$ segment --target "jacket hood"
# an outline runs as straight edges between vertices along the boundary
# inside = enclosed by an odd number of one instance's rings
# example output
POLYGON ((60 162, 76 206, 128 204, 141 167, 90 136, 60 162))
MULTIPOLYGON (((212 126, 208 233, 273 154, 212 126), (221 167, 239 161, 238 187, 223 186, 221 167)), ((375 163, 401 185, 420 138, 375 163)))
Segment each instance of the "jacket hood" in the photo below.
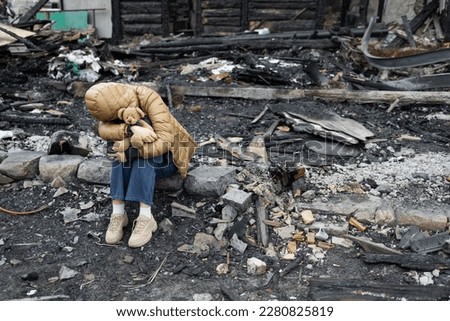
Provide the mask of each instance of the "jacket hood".
POLYGON ((119 83, 100 83, 91 87, 85 94, 85 103, 87 108, 93 117, 100 121, 111 121, 118 118, 118 112, 120 108, 131 107, 139 107, 139 101, 133 86, 119 83))

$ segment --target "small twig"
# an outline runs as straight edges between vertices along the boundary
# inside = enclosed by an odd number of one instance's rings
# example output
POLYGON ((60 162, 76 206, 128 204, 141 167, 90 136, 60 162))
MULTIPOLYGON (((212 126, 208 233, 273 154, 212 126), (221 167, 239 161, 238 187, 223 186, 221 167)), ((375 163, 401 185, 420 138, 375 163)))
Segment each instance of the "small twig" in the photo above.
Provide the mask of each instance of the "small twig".
POLYGON ((264 138, 266 139, 270 137, 274 131, 277 126, 278 126, 280 122, 279 120, 275 120, 271 125, 266 131, 263 135, 264 138))
POLYGON ((12 244, 12 246, 38 246, 42 244, 41 242, 37 242, 35 243, 20 243, 12 244))
POLYGON ((251 121, 251 124, 253 124, 259 121, 265 114, 269 109, 268 105, 266 105, 264 109, 251 121))
POLYGON ((298 19, 307 9, 308 8, 306 8, 302 9, 298 14, 297 13, 295 17, 290 20, 293 21, 294 21, 298 19))
POLYGON ((226 115, 231 116, 242 118, 254 119, 252 118, 254 117, 247 115, 246 115, 235 113, 225 112, 227 113, 223 113, 226 115))
POLYGON ((387 110, 387 113, 393 112, 391 111, 399 104, 400 100, 397 98, 390 106, 387 110))
POLYGON ((215 143, 216 142, 214 138, 212 136, 209 140, 202 142, 198 144, 198 147, 202 147, 206 145, 215 143))
POLYGON ((129 285, 121 285, 124 287, 132 289, 138 289, 146 286, 151 284, 155 279, 162 267, 165 263, 170 253, 169 251, 161 263, 155 271, 149 278, 146 283, 135 286, 129 285))
POLYGON ((162 267, 165 263, 167 261, 168 255, 169 257, 170 252, 168 252, 163 260, 159 266, 156 270, 151 276, 147 282, 147 285, 151 284, 155 279, 162 267))
POLYGON ((101 243, 99 242, 93 242, 97 245, 102 246, 112 247, 116 247, 116 245, 112 244, 101 243))
POLYGON ((70 299, 70 297, 66 295, 55 295, 51 296, 46 296, 30 298, 15 299, 14 301, 44 301, 55 300, 70 299))
POLYGON ((82 290, 82 288, 86 285, 88 285, 94 282, 96 280, 91 280, 91 281, 84 283, 80 285, 80 290, 82 290))
POLYGON ((280 273, 280 277, 282 277, 288 274, 292 270, 298 266, 303 260, 304 259, 303 255, 299 255, 296 259, 287 265, 280 273))

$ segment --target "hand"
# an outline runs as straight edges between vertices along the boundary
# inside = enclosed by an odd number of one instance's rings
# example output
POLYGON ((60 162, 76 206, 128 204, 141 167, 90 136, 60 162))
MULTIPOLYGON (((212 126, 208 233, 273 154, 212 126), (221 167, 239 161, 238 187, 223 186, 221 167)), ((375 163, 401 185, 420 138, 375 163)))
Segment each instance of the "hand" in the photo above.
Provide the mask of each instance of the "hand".
POLYGON ((114 155, 114 159, 117 161, 122 163, 126 163, 127 161, 127 160, 126 156, 124 152, 118 152, 114 155))
POLYGON ((131 130, 133 133, 133 137, 136 136, 135 139, 138 138, 143 142, 148 143, 154 142, 158 137, 154 130, 150 128, 147 128, 139 126, 131 126, 131 130))
POLYGON ((130 138, 126 138, 121 141, 115 141, 112 147, 112 151, 113 150, 117 152, 123 152, 127 150, 130 146, 130 138))
POLYGON ((107 158, 111 160, 114 160, 123 163, 127 162, 127 160, 126 156, 124 152, 111 152, 107 154, 107 158))

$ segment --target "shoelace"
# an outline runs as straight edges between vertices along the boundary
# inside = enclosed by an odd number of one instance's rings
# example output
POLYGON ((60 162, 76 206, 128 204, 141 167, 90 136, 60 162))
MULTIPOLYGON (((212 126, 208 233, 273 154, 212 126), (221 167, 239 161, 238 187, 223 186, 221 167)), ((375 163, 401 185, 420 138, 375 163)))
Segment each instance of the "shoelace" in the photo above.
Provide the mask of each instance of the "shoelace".
POLYGON ((144 220, 140 219, 142 220, 135 220, 134 223, 133 233, 140 233, 144 231, 149 222, 148 220, 144 220))
POLYGON ((110 223, 109 228, 111 230, 117 230, 122 228, 122 224, 123 218, 120 216, 114 216, 110 219, 110 223))

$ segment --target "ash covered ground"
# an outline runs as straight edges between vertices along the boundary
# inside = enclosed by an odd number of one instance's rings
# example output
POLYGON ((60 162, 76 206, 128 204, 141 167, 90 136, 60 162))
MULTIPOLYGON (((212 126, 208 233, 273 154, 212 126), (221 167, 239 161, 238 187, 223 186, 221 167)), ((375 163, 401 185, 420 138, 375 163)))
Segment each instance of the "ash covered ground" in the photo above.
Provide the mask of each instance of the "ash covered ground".
MULTIPOLYGON (((340 246, 316 254, 305 242, 299 242, 296 254, 299 261, 288 273, 280 275, 293 261, 270 255, 265 249, 249 241, 257 238, 255 226, 251 224, 252 213, 244 214, 242 222, 233 227, 248 237, 248 246, 244 254, 228 246, 224 251, 204 251, 200 255, 176 251, 182 244, 191 244, 197 234, 209 232, 211 219, 219 216, 223 205, 219 199, 157 191, 153 212, 158 222, 168 219, 174 224, 170 233, 158 229, 150 243, 141 249, 129 249, 124 242, 110 247, 103 242, 111 207, 107 186, 78 182, 68 184, 68 193, 54 198, 55 188, 39 181, 38 177, 31 182, 17 181, 0 187, 0 206, 17 211, 29 210, 44 204, 51 204, 47 210, 31 215, 11 215, 0 212, 0 272, 2 276, 0 300, 47 298, 67 300, 191 300, 199 294, 207 294, 213 300, 319 300, 324 298, 310 282, 321 277, 341 280, 369 280, 376 283, 415 287, 420 285, 419 279, 427 272, 434 284, 423 286, 424 294, 432 286, 450 287, 450 274, 448 269, 428 271, 410 269, 387 263, 368 264, 363 261, 365 250, 356 243, 347 248, 340 246), (93 221, 80 221, 64 224, 61 213, 66 207, 77 208, 90 202, 94 203, 88 211, 97 213, 101 219, 93 221), (197 208, 197 219, 172 217, 170 204, 174 201, 197 208), (261 277, 247 274, 247 259, 256 256, 267 263, 267 273, 261 277), (229 273, 219 276, 215 269, 222 263, 228 263, 229 273), (62 280, 61 273, 65 268, 70 276, 62 280)), ((355 193, 354 184, 362 191, 403 206, 430 204, 438 208, 450 205, 450 166, 448 125, 447 106, 400 106, 387 114, 387 106, 311 102, 362 123, 374 133, 374 141, 356 146, 357 156, 328 160, 310 152, 302 187, 315 193, 313 199, 326 201, 336 195, 355 193), (422 140, 399 140, 400 135, 417 136, 422 140), (390 188, 376 194, 373 184, 390 188)), ((258 133, 264 132, 278 116, 268 111, 256 125, 251 122, 270 101, 223 98, 202 98, 185 96, 182 103, 172 109, 173 114, 200 143, 218 134, 224 137, 242 137, 244 146, 258 133)), ((41 74, 27 76, 24 83, 6 86, 12 91, 44 93, 49 99, 46 103, 53 109, 63 112, 72 122, 70 126, 15 123, 11 121, 1 121, 0 130, 15 130, 14 138, 1 140, 2 151, 14 149, 45 149, 50 135, 58 130, 92 133, 95 138, 95 121, 87 112, 82 98, 54 88, 42 69, 41 74)), ((388 226, 370 225, 364 235, 394 248, 399 244, 397 225, 388 226)), ((198 151, 192 162, 192 169, 202 164, 217 164, 217 160, 227 159, 226 153, 213 145, 198 151)), ((278 158, 279 163, 260 177, 276 179, 277 167, 292 169, 303 149, 300 143, 295 149, 282 150, 288 161, 278 158)), ((275 252, 280 253, 287 244, 270 229, 269 236, 275 252)), ((279 187, 278 193, 292 193, 292 181, 279 187)), ((137 204, 127 204, 127 211, 132 218, 137 215, 137 204)), ((247 169, 248 164, 235 159, 235 166, 241 170, 247 169)), ((319 220, 335 220, 337 216, 316 214, 319 220)), ((439 251, 432 256, 448 259, 448 254, 439 251)), ((388 300, 402 300, 401 296, 392 295, 382 298, 388 300)), ((98 151, 102 149, 102 141, 94 139, 98 151)), ((350 234, 362 235, 356 228, 350 227, 350 234)), ((291 100, 289 105, 303 104, 303 100, 291 100)), ((124 241, 130 236, 130 229, 125 229, 124 241)), ((444 299, 430 293, 430 300, 444 299)), ((19 70, 28 64, 17 64, 19 70)), ((305 134, 304 140, 314 138, 305 134)))

